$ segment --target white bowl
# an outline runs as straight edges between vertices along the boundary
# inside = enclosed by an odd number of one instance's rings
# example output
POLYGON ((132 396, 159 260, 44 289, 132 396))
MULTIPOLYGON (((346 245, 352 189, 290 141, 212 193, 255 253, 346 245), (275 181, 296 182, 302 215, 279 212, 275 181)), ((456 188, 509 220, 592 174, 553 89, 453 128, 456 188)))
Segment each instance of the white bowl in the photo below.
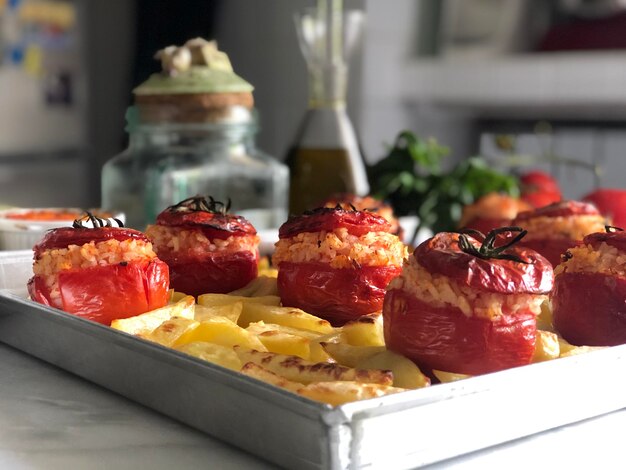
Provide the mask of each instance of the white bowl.
MULTIPOLYGON (((13 209, 0 210, 0 250, 17 250, 30 249, 41 240, 46 231, 59 227, 72 226, 74 220, 62 219, 55 220, 17 219, 7 218, 11 214, 25 214, 30 212, 43 211, 76 212, 76 219, 85 211, 77 208, 15 208, 13 209)), ((123 214, 116 214, 115 217, 123 221, 124 217, 123 214)))

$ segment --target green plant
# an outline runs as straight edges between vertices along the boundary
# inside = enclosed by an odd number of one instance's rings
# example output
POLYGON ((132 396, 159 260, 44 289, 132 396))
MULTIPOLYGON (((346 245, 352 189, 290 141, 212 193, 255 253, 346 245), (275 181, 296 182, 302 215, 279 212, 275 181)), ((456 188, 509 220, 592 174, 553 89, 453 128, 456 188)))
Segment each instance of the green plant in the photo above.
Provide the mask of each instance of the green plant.
POLYGON ((491 192, 502 192, 516 197, 519 196, 519 187, 517 179, 513 176, 496 171, 481 157, 471 157, 460 162, 447 172, 442 169, 442 160, 449 152, 448 148, 440 145, 433 139, 423 139, 408 131, 403 131, 398 136, 388 155, 367 170, 373 195, 378 198, 387 200, 393 207, 398 216, 409 215, 417 215, 420 221, 418 228, 426 227, 435 232, 455 230, 458 226, 463 206, 474 202, 479 198, 491 192))

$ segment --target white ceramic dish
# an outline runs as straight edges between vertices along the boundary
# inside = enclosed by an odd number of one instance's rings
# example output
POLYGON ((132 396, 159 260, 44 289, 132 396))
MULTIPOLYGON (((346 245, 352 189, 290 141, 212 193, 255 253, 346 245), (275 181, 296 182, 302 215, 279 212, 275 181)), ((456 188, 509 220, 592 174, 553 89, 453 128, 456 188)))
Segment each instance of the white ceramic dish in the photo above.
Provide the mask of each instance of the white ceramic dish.
MULTIPOLYGON (((78 218, 85 210, 78 208, 11 208, 13 209, 0 210, 0 250, 18 250, 31 249, 36 243, 40 241, 46 231, 55 228, 72 225, 73 220, 62 219, 54 220, 36 220, 14 219, 6 217, 11 214, 24 214, 35 211, 43 211, 76 212, 78 218)), ((123 214, 115 214, 115 217, 124 222, 124 218, 123 214)))

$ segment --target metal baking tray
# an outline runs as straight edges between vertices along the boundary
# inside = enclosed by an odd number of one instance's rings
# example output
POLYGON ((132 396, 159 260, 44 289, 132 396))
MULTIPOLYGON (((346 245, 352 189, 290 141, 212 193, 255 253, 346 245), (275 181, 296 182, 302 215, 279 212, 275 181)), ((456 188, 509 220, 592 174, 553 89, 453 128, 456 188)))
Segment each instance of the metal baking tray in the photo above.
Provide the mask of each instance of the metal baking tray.
POLYGON ((504 371, 460 381, 349 404, 334 408, 311 401, 240 374, 106 327, 27 300, 25 285, 31 274, 32 252, 0 252, 0 337, 1 341, 283 467, 307 469, 382 468, 408 468, 426 465, 626 407, 625 345, 586 354, 504 371))

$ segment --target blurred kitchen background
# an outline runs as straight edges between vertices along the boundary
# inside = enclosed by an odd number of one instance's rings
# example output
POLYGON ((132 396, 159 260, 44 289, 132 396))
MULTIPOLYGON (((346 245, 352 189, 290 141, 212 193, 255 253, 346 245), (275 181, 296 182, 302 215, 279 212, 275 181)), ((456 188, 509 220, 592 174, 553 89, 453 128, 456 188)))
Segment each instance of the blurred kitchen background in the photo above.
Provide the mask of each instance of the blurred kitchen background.
MULTIPOLYGON (((433 136, 452 149, 452 161, 480 153, 494 159, 511 150, 495 144, 495 134, 515 135, 515 154, 530 155, 535 163, 555 154, 575 164, 536 163, 559 178, 566 198, 576 198, 597 186, 626 187, 622 177, 626 169, 626 0, 346 0, 346 7, 364 10, 366 17, 365 35, 350 64, 348 107, 368 163, 381 159, 399 131, 409 129, 424 137, 433 136), (588 169, 593 164, 602 170, 598 175, 588 169)), ((307 105, 307 71, 296 37, 293 14, 313 2, 297 0, 0 0, 0 204, 27 206, 94 206, 100 203, 100 171, 103 163, 126 147, 124 113, 132 98, 131 89, 160 67, 151 57, 157 49, 197 36, 217 39, 221 49, 229 54, 236 72, 253 84, 261 122, 258 147, 283 160, 307 105)))

